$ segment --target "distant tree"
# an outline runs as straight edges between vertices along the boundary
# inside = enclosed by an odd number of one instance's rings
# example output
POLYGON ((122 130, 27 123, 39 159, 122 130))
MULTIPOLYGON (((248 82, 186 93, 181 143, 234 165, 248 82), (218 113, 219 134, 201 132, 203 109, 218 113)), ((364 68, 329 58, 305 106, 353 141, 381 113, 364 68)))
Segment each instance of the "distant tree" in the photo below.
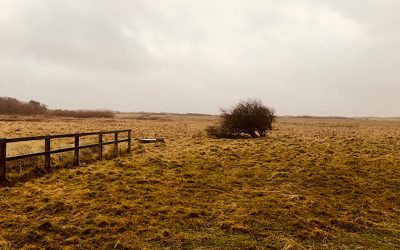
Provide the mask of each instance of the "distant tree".
POLYGON ((248 100, 240 102, 230 109, 222 109, 222 113, 220 117, 220 123, 218 126, 214 126, 207 128, 208 135, 212 137, 225 138, 231 138, 236 137, 242 133, 255 137, 259 136, 264 137, 267 130, 271 130, 273 122, 275 122, 276 118, 274 110, 264 105, 260 100, 254 99, 248 99, 248 100))
POLYGON ((47 112, 47 106, 37 101, 31 100, 28 104, 30 109, 30 113, 33 114, 43 114, 47 112))

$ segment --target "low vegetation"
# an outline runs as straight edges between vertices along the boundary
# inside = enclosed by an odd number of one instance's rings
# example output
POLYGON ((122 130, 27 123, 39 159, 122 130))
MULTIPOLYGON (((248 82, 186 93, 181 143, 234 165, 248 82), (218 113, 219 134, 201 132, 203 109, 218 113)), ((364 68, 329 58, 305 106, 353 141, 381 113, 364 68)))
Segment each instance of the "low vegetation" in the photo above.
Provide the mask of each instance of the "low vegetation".
MULTIPOLYGON (((239 140, 210 139, 203 130, 216 121, 213 117, 196 117, 170 116, 166 119, 158 119, 109 119, 30 121, 0 121, 0 137, 26 136, 42 134, 133 128, 133 137, 166 137, 166 144, 133 144, 133 153, 121 158, 75 167, 60 167, 40 177, 15 182, 10 186, 0 188, 0 248, 9 249, 63 248, 106 249, 396 249, 400 247, 400 151, 400 122, 345 119, 280 118, 266 138, 239 140)), ((22 147, 13 149, 9 154, 17 154, 22 147)))
POLYGON ((272 123, 275 122, 276 118, 274 110, 264 105, 261 101, 254 99, 250 99, 246 101, 242 101, 237 104, 230 110, 222 109, 222 112, 218 126, 211 126, 207 128, 207 132, 210 137, 223 138, 234 138, 241 137, 243 133, 249 135, 254 138, 258 136, 265 137, 267 130, 272 130, 272 123))
POLYGON ((115 114, 111 111, 105 110, 63 110, 57 109, 55 110, 50 110, 47 114, 47 115, 52 116, 69 117, 78 118, 113 118, 115 114))

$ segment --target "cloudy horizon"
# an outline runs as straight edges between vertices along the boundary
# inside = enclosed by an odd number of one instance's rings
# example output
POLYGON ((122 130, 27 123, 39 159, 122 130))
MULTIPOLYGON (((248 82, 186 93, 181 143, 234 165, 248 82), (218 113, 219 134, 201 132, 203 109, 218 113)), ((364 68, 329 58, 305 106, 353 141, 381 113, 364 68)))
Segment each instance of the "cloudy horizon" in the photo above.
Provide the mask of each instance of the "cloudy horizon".
POLYGON ((400 7, 400 2, 395 0, 340 0, 336 1, 290 0, 275 1, 271 0, 204 0, 110 1, 100 0, 70 1, 48 0, 0 0, 0 96, 9 96, 24 100, 36 100, 46 104, 51 108, 74 109, 108 109, 122 111, 137 111, 217 114, 221 107, 228 107, 243 99, 257 98, 276 110, 279 115, 360 116, 399 116, 400 72, 398 68, 400 61, 400 16, 397 12, 400 7))

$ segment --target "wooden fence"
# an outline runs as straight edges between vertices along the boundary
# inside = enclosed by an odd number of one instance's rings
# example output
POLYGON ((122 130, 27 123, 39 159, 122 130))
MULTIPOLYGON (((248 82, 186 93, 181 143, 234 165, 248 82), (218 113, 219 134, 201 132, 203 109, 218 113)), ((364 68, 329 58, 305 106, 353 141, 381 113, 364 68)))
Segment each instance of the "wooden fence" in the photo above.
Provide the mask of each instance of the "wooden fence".
POLYGON ((117 156, 118 154, 118 144, 124 142, 128 143, 127 151, 130 152, 131 150, 131 130, 118 130, 114 131, 96 132, 84 133, 68 134, 52 135, 28 137, 16 138, 10 138, 0 139, 0 182, 3 182, 7 180, 6 178, 7 162, 12 161, 18 160, 31 157, 41 156, 45 156, 45 168, 50 171, 51 165, 51 155, 54 154, 72 151, 74 151, 74 160, 73 165, 79 165, 79 150, 87 148, 97 147, 99 148, 98 159, 101 160, 103 159, 103 146, 106 145, 114 144, 114 151, 117 156), (22 155, 7 157, 7 144, 12 143, 19 142, 36 141, 38 140, 44 140, 44 152, 40 152, 22 155), (60 139, 62 138, 74 138, 74 147, 63 148, 59 149, 51 150, 51 139, 60 139), (80 138, 86 136, 93 136, 98 135, 98 143, 94 144, 84 145, 80 145, 80 138), (103 136, 107 134, 114 134, 114 141, 103 141, 103 136), (119 133, 127 133, 127 139, 119 140, 119 133))

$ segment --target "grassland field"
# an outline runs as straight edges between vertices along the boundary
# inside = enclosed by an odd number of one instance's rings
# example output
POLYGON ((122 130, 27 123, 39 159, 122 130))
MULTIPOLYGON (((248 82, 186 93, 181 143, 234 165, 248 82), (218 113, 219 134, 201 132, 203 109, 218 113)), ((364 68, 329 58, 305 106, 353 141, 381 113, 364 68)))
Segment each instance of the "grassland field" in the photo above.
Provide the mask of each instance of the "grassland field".
MULTIPOLYGON (((0 138, 106 130, 131 129, 133 137, 165 137, 166 144, 139 144, 134 140, 132 153, 114 159, 109 149, 105 161, 95 161, 96 149, 82 151, 82 166, 71 167, 73 152, 52 157, 52 172, 46 173, 43 169, 43 160, 39 158, 9 164, 9 184, 0 187, 0 249, 7 249, 391 249, 400 249, 400 120, 374 120, 322 118, 280 118, 266 138, 233 140, 211 139, 206 136, 204 128, 216 122, 216 117, 210 116, 155 114, 120 115, 116 119, 78 119, 1 117, 0 122, 0 138)), ((44 149, 42 142, 9 144, 8 156, 44 149)), ((54 147, 62 147, 73 144, 71 138, 55 142, 54 147)), ((97 139, 89 137, 84 143, 97 139)))

